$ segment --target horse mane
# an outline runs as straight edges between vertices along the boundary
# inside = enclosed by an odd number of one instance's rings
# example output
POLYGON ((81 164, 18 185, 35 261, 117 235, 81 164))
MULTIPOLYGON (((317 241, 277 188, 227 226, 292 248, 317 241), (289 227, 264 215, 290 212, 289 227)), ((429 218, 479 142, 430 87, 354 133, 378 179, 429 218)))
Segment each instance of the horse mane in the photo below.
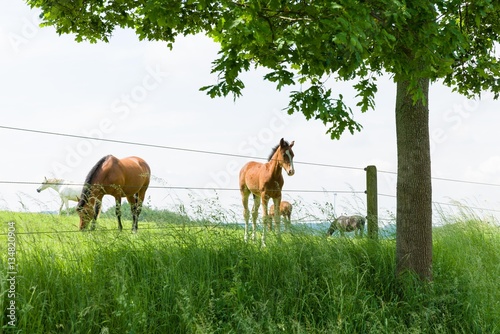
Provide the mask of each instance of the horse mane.
POLYGON ((100 159, 92 168, 89 172, 84 182, 84 184, 80 198, 80 200, 77 205, 77 208, 81 208, 87 203, 88 199, 88 195, 89 195, 91 190, 90 185, 92 184, 95 177, 97 173, 96 172, 111 155, 107 155, 100 159))
MULTIPOLYGON (((272 158, 280 146, 280 144, 279 144, 274 147, 273 147, 272 151, 269 156, 268 159, 268 161, 271 161, 272 158)), ((289 142, 285 141, 283 141, 285 145, 285 146, 289 146, 289 142)))
POLYGON ((63 179, 55 178, 45 178, 44 184, 58 184, 63 182, 63 179))

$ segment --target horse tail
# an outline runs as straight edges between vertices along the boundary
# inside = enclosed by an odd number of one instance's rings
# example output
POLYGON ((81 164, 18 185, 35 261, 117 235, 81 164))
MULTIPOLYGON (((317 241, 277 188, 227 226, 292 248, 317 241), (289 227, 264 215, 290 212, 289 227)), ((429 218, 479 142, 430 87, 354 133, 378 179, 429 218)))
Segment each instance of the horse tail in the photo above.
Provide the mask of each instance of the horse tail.
POLYGON ((98 170, 103 164, 107 159, 111 157, 111 155, 107 155, 100 159, 92 168, 89 172, 84 182, 82 192, 80 196, 80 200, 77 205, 77 209, 81 208, 87 203, 89 194, 90 194, 91 189, 90 185, 93 184, 93 181, 96 175, 98 170))

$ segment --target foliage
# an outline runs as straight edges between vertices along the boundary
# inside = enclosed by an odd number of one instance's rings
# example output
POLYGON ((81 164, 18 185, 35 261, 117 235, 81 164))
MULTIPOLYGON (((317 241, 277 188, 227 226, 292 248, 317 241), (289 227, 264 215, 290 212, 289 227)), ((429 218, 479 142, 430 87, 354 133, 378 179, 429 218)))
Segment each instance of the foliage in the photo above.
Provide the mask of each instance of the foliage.
MULTIPOLYGON (((475 221, 450 224, 436 230, 434 267, 436 273, 434 283, 423 283, 410 276, 400 278, 404 284, 395 277, 394 240, 387 240, 377 243, 367 239, 326 238, 306 232, 285 234, 281 243, 271 237, 267 249, 260 249, 257 244, 242 242, 243 230, 216 226, 186 226, 165 222, 161 228, 155 223, 143 222, 138 234, 116 231, 116 220, 103 218, 96 232, 78 232, 76 217, 55 216, 40 214, 1 212, 0 234, 6 232, 8 221, 15 222, 18 270, 16 290, 17 331, 33 333, 107 333, 179 333, 275 332, 304 333, 391 333, 395 332, 468 333, 497 333, 500 329, 498 277, 499 272, 500 236, 498 227, 475 221)), ((0 284, 5 285, 6 254, 0 254, 0 284)), ((0 306, 4 311, 9 300, 3 285, 0 306)), ((0 241, 6 243, 6 236, 1 234, 0 241)))
POLYGON ((489 0, 439 0, 410 2, 390 0, 362 1, 349 0, 304 2, 300 1, 255 0, 243 1, 226 0, 212 1, 152 1, 141 3, 130 1, 101 1, 71 2, 55 0, 27 0, 28 5, 42 9, 43 24, 54 26, 58 33, 73 33, 78 41, 107 41, 116 27, 133 28, 141 39, 166 41, 172 47, 176 36, 204 32, 221 45, 220 57, 213 62, 212 71, 218 74, 218 83, 201 88, 211 96, 240 96, 245 86, 239 75, 256 65, 269 69, 264 79, 276 83, 277 90, 287 86, 300 84, 303 89, 291 92, 288 113, 301 112, 309 119, 318 119, 329 126, 328 133, 336 139, 346 130, 352 132, 362 127, 353 119, 352 109, 344 104, 342 94, 336 94, 324 84, 329 76, 346 81, 355 79, 353 86, 358 93, 358 106, 363 112, 374 107, 374 96, 377 91, 376 78, 383 71, 393 74, 396 81, 410 80, 414 99, 425 99, 417 85, 418 80, 424 78, 432 80, 443 79, 445 84, 468 96, 479 95, 482 90, 492 90, 497 97, 500 90, 500 65, 495 54, 495 44, 499 42, 500 26, 500 3, 489 0))

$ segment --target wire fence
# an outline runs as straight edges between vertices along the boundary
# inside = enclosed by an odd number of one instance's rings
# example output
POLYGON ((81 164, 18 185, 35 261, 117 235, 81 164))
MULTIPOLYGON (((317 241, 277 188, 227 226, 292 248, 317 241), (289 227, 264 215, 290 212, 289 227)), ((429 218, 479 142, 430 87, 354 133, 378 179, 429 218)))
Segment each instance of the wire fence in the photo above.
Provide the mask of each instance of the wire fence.
MULTIPOLYGON (((152 148, 164 150, 172 150, 200 154, 249 159, 258 160, 267 160, 268 158, 246 155, 189 148, 148 143, 144 143, 113 139, 99 138, 65 133, 15 127, 4 126, 0 125, 0 129, 11 131, 25 132, 43 135, 90 140, 105 142, 124 145, 129 145, 152 148)), ((149 189, 176 191, 204 191, 239 192, 239 189, 235 187, 208 187, 177 185, 153 185, 149 185, 149 189)), ((287 189, 286 193, 307 194, 350 194, 354 196, 367 193, 365 190, 353 189, 348 190, 342 189, 287 189)), ((365 172, 365 167, 331 164, 318 162, 302 161, 294 161, 294 164, 336 169, 342 169, 365 172)), ((432 181, 447 182, 492 187, 500 187, 500 184, 480 182, 448 178, 436 177, 432 177, 432 181)), ((11 185, 40 185, 40 182, 21 180, 0 180, 0 184, 11 185)), ((464 205, 460 203, 448 203, 436 201, 432 205, 461 208, 464 205)), ((485 212, 500 212, 499 210, 477 206, 468 206, 469 209, 485 212)), ((383 198, 396 199, 396 195, 392 194, 379 193, 378 196, 383 198)), ((317 217, 308 221, 307 216, 293 221, 298 222, 309 222, 318 221, 317 217)), ((397 175, 397 171, 377 170, 379 174, 397 175)), ((387 217, 379 217, 380 221, 394 222, 394 215, 387 217)), ((61 183, 61 185, 72 185, 83 186, 83 183, 61 183)), ((324 217, 319 220, 327 221, 332 217, 324 217)), ((164 180, 158 176, 154 176, 153 179, 164 180)))
MULTIPOLYGON (((106 142, 110 143, 130 145, 153 148, 179 151, 204 154, 250 159, 261 160, 267 160, 267 157, 252 156, 225 152, 221 152, 197 149, 171 146, 157 144, 145 143, 113 139, 100 138, 88 136, 78 135, 56 132, 6 126, 0 125, 0 129, 25 132, 64 137, 106 142)), ((324 163, 302 161, 294 161, 294 164, 299 164, 311 166, 333 168, 353 170, 364 171, 366 167, 340 165, 324 163)), ((432 177, 432 180, 459 183, 464 183, 474 185, 488 186, 495 187, 500 187, 500 184, 448 178, 438 177, 432 177)), ((0 181, 0 183, 38 184, 38 182, 10 181, 0 181)), ((396 171, 377 170, 377 173, 397 175, 396 171)))
MULTIPOLYGON (((239 188, 217 187, 206 187, 184 186, 177 186, 155 185, 150 185, 147 189, 155 189, 178 190, 200 190, 223 191, 240 191, 239 188)), ((362 194, 366 191, 357 190, 359 191, 351 190, 327 189, 317 190, 319 189, 287 189, 286 192, 295 193, 326 193, 349 194, 362 194)), ((16 181, 0 180, 0 184, 23 185, 40 185, 40 182, 28 181, 16 181)), ((64 185, 71 186, 79 186, 83 187, 85 183, 66 183, 68 182, 57 183, 49 182, 48 185, 55 185, 60 186, 64 185)), ((121 187, 127 187, 126 185, 121 187)))

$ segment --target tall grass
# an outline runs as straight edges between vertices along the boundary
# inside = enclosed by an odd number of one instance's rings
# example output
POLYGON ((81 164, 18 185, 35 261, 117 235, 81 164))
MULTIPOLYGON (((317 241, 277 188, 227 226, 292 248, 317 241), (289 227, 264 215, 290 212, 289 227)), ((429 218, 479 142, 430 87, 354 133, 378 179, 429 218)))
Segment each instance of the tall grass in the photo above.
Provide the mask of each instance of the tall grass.
MULTIPOLYGON (((140 222, 139 233, 117 232, 115 219, 100 218, 98 231, 91 232, 38 233, 42 231, 76 231, 78 218, 0 212, 1 234, 8 221, 16 221, 18 270, 16 296, 18 322, 16 328, 8 328, 5 317, 1 325, 5 331, 31 333, 357 333, 500 333, 498 278, 500 274, 500 235, 498 227, 475 221, 461 222, 447 225, 435 231, 434 258, 434 282, 423 284, 410 276, 399 279, 395 278, 394 240, 374 241, 354 238, 326 238, 304 230, 284 234, 281 241, 270 236, 267 248, 260 248, 258 243, 244 243, 242 229, 207 225, 181 224, 140 222)), ((5 292, 5 280, 3 277, 0 305, 4 311, 9 300, 5 292)), ((6 254, 0 254, 0 274, 6 275, 6 254)), ((6 237, 1 235, 0 243, 5 243, 6 237)))

